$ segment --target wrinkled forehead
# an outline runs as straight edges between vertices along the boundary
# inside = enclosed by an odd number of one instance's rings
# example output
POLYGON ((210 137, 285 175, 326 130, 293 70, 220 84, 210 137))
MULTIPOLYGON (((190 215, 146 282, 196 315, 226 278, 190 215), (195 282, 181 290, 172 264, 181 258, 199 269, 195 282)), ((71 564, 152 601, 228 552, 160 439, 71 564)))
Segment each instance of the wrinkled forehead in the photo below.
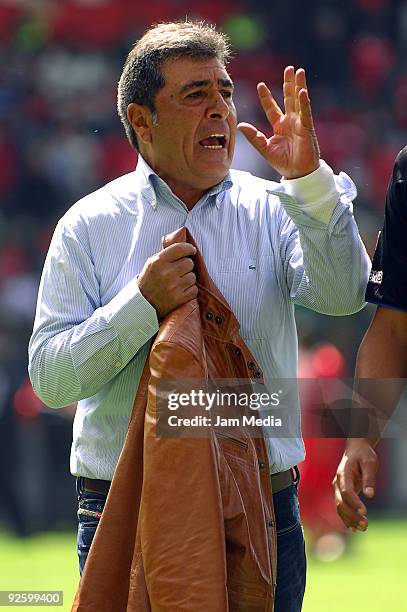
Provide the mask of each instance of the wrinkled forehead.
POLYGON ((167 60, 161 65, 161 71, 165 81, 165 85, 176 90, 182 91, 192 86, 207 86, 212 85, 233 88, 233 82, 224 65, 217 58, 204 58, 200 59, 185 57, 180 57, 167 60))

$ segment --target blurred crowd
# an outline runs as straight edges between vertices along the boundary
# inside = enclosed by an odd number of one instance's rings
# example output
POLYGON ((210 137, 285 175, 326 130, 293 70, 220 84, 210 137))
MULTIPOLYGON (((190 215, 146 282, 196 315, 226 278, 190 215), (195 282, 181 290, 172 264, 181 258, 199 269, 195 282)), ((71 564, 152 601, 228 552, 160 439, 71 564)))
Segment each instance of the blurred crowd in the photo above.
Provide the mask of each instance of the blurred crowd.
MULTIPOLYGON (((229 34, 235 53, 229 68, 236 85, 236 102, 239 118, 268 130, 256 96, 256 83, 266 81, 281 102, 282 69, 289 64, 306 69, 322 157, 338 171, 345 170, 356 182, 359 193, 354 210, 366 244, 371 253, 382 221, 385 192, 394 157, 407 140, 407 0, 272 0, 152 0, 148 2, 125 0, 0 0, 0 443, 4 456, 0 458, 0 487, 13 487, 14 483, 2 484, 1 470, 18 469, 18 452, 27 430, 41 420, 34 455, 46 465, 44 455, 44 420, 59 418, 58 424, 70 420, 66 414, 53 418, 34 397, 26 380, 27 342, 31 331, 41 268, 56 221, 78 198, 136 166, 136 155, 127 142, 116 112, 116 85, 129 48, 151 23, 178 18, 202 18, 215 24, 229 34)), ((351 371, 356 349, 371 314, 371 310, 332 326, 332 319, 299 311, 303 341, 310 345, 327 338, 337 346, 351 371)), ((240 136, 237 141, 234 166, 268 178, 277 178, 240 136)), ((68 451, 62 470, 67 471, 68 451)))

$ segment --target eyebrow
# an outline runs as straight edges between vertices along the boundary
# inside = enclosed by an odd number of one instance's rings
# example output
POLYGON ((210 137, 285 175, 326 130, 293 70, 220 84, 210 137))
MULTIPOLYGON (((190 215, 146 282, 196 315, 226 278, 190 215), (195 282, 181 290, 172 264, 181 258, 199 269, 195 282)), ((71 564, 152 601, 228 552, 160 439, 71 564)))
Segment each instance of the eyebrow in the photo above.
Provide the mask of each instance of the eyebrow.
MULTIPOLYGON (((183 93, 188 90, 193 88, 206 87, 210 85, 213 82, 209 80, 194 80, 196 81, 191 81, 182 86, 180 93, 183 93)), ((233 82, 229 79, 218 79, 218 85, 233 90, 234 88, 233 82)))

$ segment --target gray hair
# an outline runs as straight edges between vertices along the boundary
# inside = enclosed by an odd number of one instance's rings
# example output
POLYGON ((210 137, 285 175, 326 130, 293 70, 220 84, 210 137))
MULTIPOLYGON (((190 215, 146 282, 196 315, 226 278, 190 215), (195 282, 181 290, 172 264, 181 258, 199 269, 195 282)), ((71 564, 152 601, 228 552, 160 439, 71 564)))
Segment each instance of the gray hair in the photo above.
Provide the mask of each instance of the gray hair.
POLYGON ((139 149, 136 135, 132 126, 127 117, 128 104, 135 103, 148 107, 155 114, 155 96, 165 83, 161 70, 162 63, 167 60, 185 56, 195 59, 216 58, 225 66, 230 57, 230 49, 229 42, 225 34, 218 32, 214 27, 203 22, 186 21, 178 22, 161 23, 152 27, 135 43, 126 60, 123 69, 118 85, 117 108, 129 142, 135 149, 139 149))

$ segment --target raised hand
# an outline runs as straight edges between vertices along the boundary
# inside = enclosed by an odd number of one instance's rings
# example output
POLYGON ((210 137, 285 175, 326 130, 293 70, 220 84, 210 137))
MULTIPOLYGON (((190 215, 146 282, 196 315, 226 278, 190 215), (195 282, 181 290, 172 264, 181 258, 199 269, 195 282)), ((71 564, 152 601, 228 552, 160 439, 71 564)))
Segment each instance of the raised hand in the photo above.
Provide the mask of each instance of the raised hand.
POLYGON ((293 66, 287 66, 284 72, 284 81, 283 88, 285 113, 281 110, 268 87, 263 83, 259 83, 257 87, 258 94, 262 107, 273 130, 273 135, 268 137, 251 124, 245 123, 239 123, 238 128, 273 168, 286 178, 290 179, 302 177, 316 170, 319 166, 319 147, 313 123, 310 101, 308 94, 304 69, 299 69, 295 72, 293 66))

